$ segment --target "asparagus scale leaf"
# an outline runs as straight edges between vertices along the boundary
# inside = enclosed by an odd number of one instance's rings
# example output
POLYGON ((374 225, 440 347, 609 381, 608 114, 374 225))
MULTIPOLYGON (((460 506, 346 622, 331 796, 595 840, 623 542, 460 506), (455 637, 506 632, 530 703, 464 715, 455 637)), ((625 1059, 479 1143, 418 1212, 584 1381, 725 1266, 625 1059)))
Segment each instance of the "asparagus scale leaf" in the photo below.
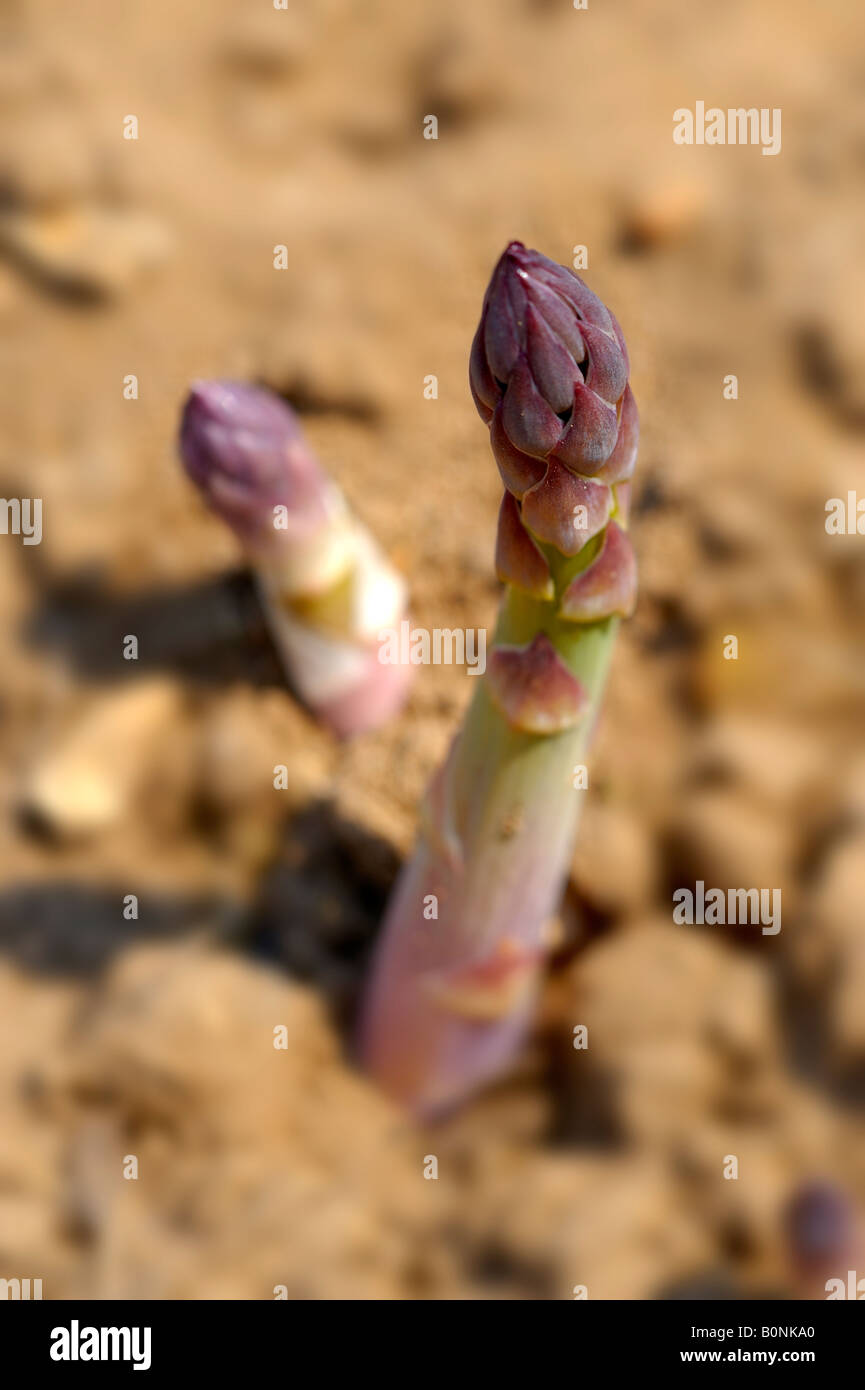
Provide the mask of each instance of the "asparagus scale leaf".
POLYGON ((495 569, 506 587, 487 663, 462 728, 426 795, 418 844, 396 883, 383 926, 361 1015, 359 1046, 364 1066, 396 1100, 417 1113, 431 1117, 446 1111, 507 1067, 530 1022, 575 839, 582 792, 575 785, 574 769, 583 765, 601 701, 618 622, 634 610, 637 572, 627 526, 630 483, 637 454, 638 416, 628 382, 629 361, 622 333, 613 315, 576 275, 517 242, 510 243, 493 271, 471 352, 469 381, 505 487, 498 523, 495 569))
POLYGON ((182 413, 179 446, 185 469, 212 509, 234 530, 253 569, 271 632, 293 687, 315 715, 340 736, 349 736, 385 723, 403 704, 411 674, 410 668, 379 661, 380 633, 398 625, 405 614, 406 595, 404 583, 347 505, 342 494, 311 453, 295 414, 281 398, 266 390, 237 382, 211 381, 193 385, 182 413))

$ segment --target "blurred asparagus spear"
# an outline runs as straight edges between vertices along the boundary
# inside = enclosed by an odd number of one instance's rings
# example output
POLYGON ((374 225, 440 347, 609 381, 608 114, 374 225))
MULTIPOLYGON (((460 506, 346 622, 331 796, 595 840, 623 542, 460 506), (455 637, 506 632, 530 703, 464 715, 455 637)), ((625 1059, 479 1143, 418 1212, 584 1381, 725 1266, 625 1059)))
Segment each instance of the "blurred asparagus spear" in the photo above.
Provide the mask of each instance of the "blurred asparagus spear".
POLYGON ((799 1185, 784 1210, 784 1224, 791 1269, 797 1292, 802 1299, 861 1298, 858 1285, 863 1249, 855 1208, 845 1192, 837 1184, 825 1179, 816 1179, 799 1185))
POLYGON ((449 757, 427 793, 417 849, 401 874, 388 909, 361 1019, 360 1050, 365 1066, 395 1098, 419 1113, 436 1115, 506 1067, 526 1029, 572 851, 580 803, 573 770, 583 762, 601 698, 619 617, 630 614, 636 599, 636 567, 626 529, 629 482, 636 459, 638 424, 622 330, 600 300, 574 274, 514 241, 506 248, 491 277, 471 355, 470 384, 506 488, 499 516, 495 566, 505 589, 488 665, 449 757))
POLYGON ((179 445, 186 471, 210 505, 235 532, 254 571, 270 628, 292 685, 311 711, 338 735, 349 736, 385 723, 403 704, 410 677, 409 667, 379 662, 379 631, 398 626, 405 612, 405 585, 361 523, 351 514, 339 489, 324 473, 308 447, 295 414, 283 400, 268 391, 241 383, 213 381, 194 383, 183 409, 179 445))

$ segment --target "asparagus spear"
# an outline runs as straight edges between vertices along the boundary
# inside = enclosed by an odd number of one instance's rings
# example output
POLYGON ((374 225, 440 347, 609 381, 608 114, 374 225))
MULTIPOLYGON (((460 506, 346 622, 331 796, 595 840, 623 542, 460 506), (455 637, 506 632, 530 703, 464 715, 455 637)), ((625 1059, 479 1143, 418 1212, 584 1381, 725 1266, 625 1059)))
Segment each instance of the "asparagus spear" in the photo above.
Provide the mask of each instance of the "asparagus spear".
POLYGON ((403 703, 410 678, 409 667, 379 662, 379 632, 398 626, 405 612, 405 586, 366 530, 350 512, 338 487, 328 479, 309 449, 296 416, 284 401, 270 392, 241 383, 215 381, 194 383, 183 409, 179 446, 185 469, 210 506, 234 530, 255 573, 269 625, 292 685, 313 713, 340 736, 348 736, 385 723, 403 703))
MULTIPOLYGON (((844 1191, 834 1183, 824 1179, 816 1179, 800 1184, 787 1204, 783 1216, 790 1265, 797 1293, 803 1298, 848 1297, 848 1271, 861 1268, 862 1244, 855 1208, 844 1191)), ((858 1286, 858 1279, 855 1273, 852 1282, 858 1286)), ((854 1289, 852 1297, 861 1297, 854 1289)))
POLYGON ((637 570, 626 529, 629 484, 636 458, 638 427, 625 344, 617 322, 596 296, 571 272, 513 241, 499 260, 487 290, 470 361, 471 388, 505 486, 496 542, 496 570, 506 586, 486 670, 460 732, 426 796, 418 845, 398 881, 388 908, 361 1017, 360 1050, 364 1065, 395 1098, 419 1114, 435 1115, 449 1108, 506 1067, 527 1028, 572 850, 581 800, 573 769, 583 763, 600 702, 619 618, 633 611, 637 570))

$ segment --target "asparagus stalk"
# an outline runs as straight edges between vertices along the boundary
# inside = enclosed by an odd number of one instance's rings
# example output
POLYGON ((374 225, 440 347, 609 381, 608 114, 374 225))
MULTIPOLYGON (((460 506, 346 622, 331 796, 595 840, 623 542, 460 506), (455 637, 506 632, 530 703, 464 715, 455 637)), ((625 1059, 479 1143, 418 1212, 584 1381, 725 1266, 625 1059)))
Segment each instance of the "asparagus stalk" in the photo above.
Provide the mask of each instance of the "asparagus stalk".
POLYGON ((425 797, 418 845, 394 887, 361 1015, 360 1052, 366 1069, 401 1103, 427 1117, 447 1110, 507 1066, 528 1025, 573 847, 581 799, 573 769, 583 763, 599 707, 619 618, 632 612, 636 597, 636 566, 626 530, 629 484, 637 456, 638 419, 628 382, 629 364, 621 329, 599 299, 571 272, 513 241, 498 261, 485 297, 470 362, 471 388, 505 486, 498 523, 495 567, 506 586, 484 678, 479 683, 462 729, 425 797))
POLYGON ((314 714, 340 736, 349 736, 385 723, 404 702, 411 673, 408 667, 380 662, 380 632, 398 626, 405 612, 406 587, 366 530, 351 513, 338 487, 326 476, 309 449, 296 416, 284 401, 266 390, 239 383, 213 381, 193 384, 183 410, 178 447, 187 472, 212 508, 234 531, 254 572, 270 629, 293 687, 314 714))

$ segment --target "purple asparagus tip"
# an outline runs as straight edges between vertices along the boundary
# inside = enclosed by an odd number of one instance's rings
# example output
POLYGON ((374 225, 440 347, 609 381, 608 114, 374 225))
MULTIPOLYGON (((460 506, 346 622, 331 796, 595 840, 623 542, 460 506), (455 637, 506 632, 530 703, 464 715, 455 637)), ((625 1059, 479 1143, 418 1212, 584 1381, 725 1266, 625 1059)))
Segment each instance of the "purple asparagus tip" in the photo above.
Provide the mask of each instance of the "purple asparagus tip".
MULTIPOLYGON (((629 371, 628 355, 619 325, 600 299, 571 271, 516 241, 509 243, 495 268, 488 288, 470 359, 470 379, 474 400, 483 419, 491 425, 493 446, 506 486, 519 497, 522 489, 544 477, 544 464, 551 459, 581 476, 597 476, 614 453, 625 407, 629 435, 636 433, 635 413, 625 395, 629 371)), ((617 483, 632 470, 634 449, 623 449, 613 477, 606 470, 604 482, 617 483)))
POLYGON ((274 507, 285 506, 294 518, 312 526, 324 520, 326 485, 322 472, 308 448, 297 416, 282 399, 265 389, 229 381, 210 381, 194 383, 183 408, 178 447, 186 470, 207 501, 248 546, 269 548, 274 542, 274 507))
POLYGON ((852 1205, 846 1195, 828 1181, 812 1181, 800 1187, 794 1194, 785 1211, 785 1226, 793 1263, 801 1274, 820 1277, 825 1273, 845 1273, 848 1256, 852 1255, 855 1242, 856 1218, 852 1205))

